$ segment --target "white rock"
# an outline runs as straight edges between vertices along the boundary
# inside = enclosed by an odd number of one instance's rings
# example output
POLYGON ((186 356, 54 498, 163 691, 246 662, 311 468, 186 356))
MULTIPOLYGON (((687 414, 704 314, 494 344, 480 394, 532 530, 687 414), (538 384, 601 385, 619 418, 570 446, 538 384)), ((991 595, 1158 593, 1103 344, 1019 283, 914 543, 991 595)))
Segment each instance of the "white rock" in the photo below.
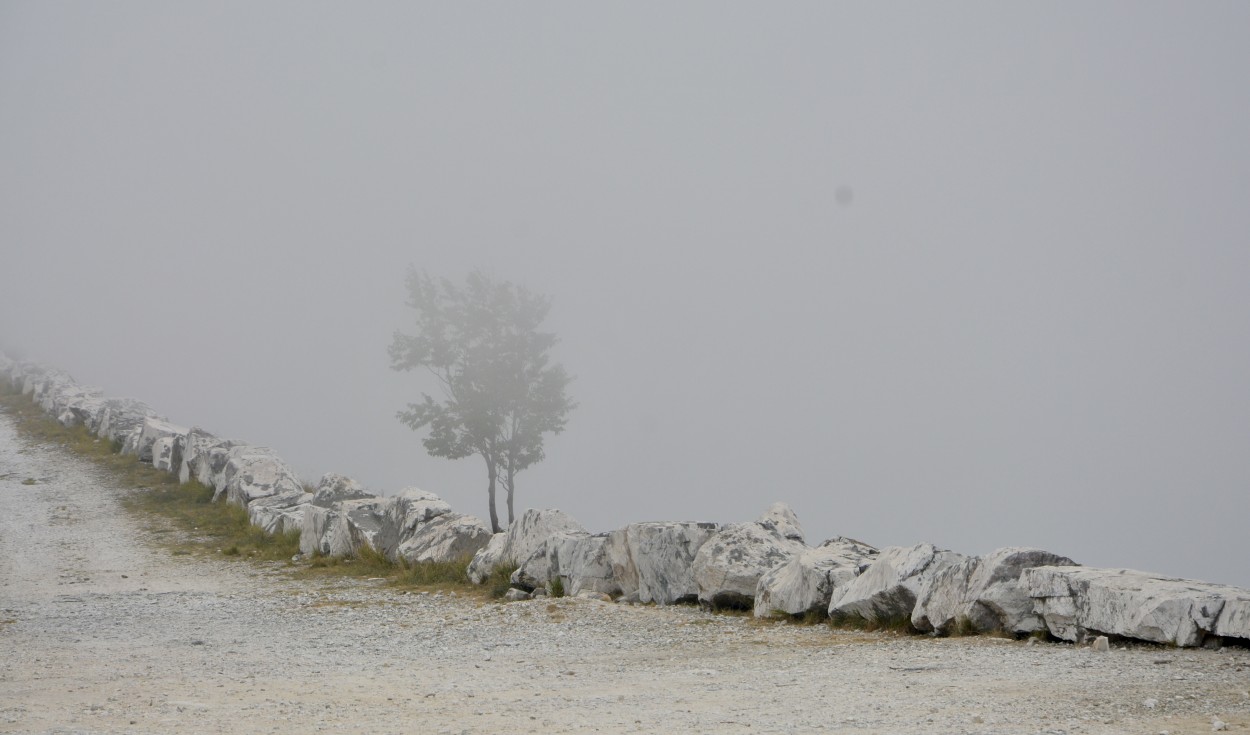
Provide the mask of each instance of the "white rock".
POLYGON ((768 529, 773 531, 783 538, 805 545, 805 537, 801 526, 794 512, 786 503, 778 502, 772 505, 756 522, 768 529))
POLYGON ((151 448, 151 456, 153 467, 158 470, 171 471, 172 467, 172 461, 175 445, 176 436, 162 436, 155 441, 151 448))
POLYGON ((754 611, 755 617, 769 617, 776 613, 799 615, 814 611, 826 616, 834 589, 849 584, 876 556, 879 550, 852 539, 837 537, 826 541, 819 547, 806 549, 762 576, 756 589, 754 611))
POLYGON ((301 490, 286 490, 280 493, 254 499, 247 505, 250 522, 271 534, 280 534, 302 530, 306 511, 311 506, 312 494, 301 490))
POLYGON ((360 498, 373 497, 373 494, 368 492, 362 484, 353 479, 337 473, 327 473, 322 476, 314 493, 313 504, 322 507, 329 508, 335 503, 340 501, 360 498))
POLYGON ((334 515, 334 511, 329 507, 319 505, 313 500, 305 509, 301 524, 300 553, 307 557, 316 554, 326 556, 330 555, 330 520, 334 515))
POLYGON ((377 497, 368 497, 342 501, 335 504, 328 520, 326 532, 325 554, 336 557, 356 556, 361 546, 367 545, 374 549, 378 549, 375 539, 382 530, 385 518, 386 499, 377 497))
POLYGON ((473 516, 450 512, 435 517, 418 525, 410 535, 400 542, 395 552, 396 556, 415 563, 434 562, 448 562, 467 558, 484 548, 492 536, 489 527, 480 519, 473 516))
POLYGON ((435 494, 411 487, 402 490, 390 497, 384 511, 385 517, 382 531, 377 540, 379 550, 394 558, 396 550, 400 544, 408 540, 417 532, 419 527, 442 515, 452 512, 451 506, 435 494))
POLYGON ((1250 590, 1202 582, 1172 578, 1126 569, 1104 569, 1084 567, 1039 567, 1023 571, 1021 584, 1034 601, 1036 610, 1041 614, 1051 634, 1063 640, 1079 641, 1091 634, 1103 634, 1186 647, 1198 646, 1210 635, 1250 639, 1250 617, 1245 613, 1250 604, 1250 590))
POLYGON ((1018 582, 1023 569, 1044 566, 1073 566, 1073 560, 1040 549, 1007 547, 995 551, 983 558, 971 557, 928 576, 917 596, 917 603, 910 617, 913 627, 924 632, 950 633, 962 625, 970 626, 971 632, 999 631, 1019 635, 1045 630, 1045 624, 1034 610, 1033 600, 1018 582))
POLYGON ((692 565, 700 602, 714 608, 752 609, 758 583, 763 575, 806 550, 797 522, 787 505, 777 503, 758 521, 725 526, 700 546, 692 565))
POLYGON ((531 593, 515 588, 509 588, 504 596, 504 599, 509 602, 522 601, 531 599, 531 593))
POLYGON ((179 481, 185 483, 193 480, 207 487, 217 488, 219 484, 224 489, 224 470, 230 449, 244 443, 220 438, 198 427, 192 427, 179 441, 181 448, 179 462, 179 481))
POLYGON ((910 620, 918 595, 926 582, 947 567, 960 563, 966 558, 963 554, 938 549, 931 544, 926 543, 908 547, 890 547, 883 549, 869 567, 848 584, 835 590, 831 598, 829 613, 833 619, 852 617, 877 622, 895 621, 902 619, 910 620))
MULTIPOLYGON (((188 429, 155 417, 145 417, 138 432, 130 434, 122 450, 122 454, 134 454, 141 462, 153 462, 153 446, 157 440, 165 438, 171 439, 178 436, 187 434, 188 429)), ((172 444, 166 446, 172 448, 172 444)))
POLYGON ((577 592, 574 596, 579 599, 584 599, 593 600, 601 602, 612 602, 611 596, 607 594, 588 589, 577 592))
POLYGON ((1098 636, 1091 645, 1091 649, 1096 652, 1108 652, 1110 649, 1109 639, 1105 636, 1098 636))
POLYGON ((488 544, 475 554, 468 571, 470 579, 476 584, 480 584, 501 564, 517 564, 526 560, 538 550, 550 536, 563 532, 573 531, 585 533, 585 528, 568 514, 556 509, 541 510, 527 509, 503 533, 494 535, 488 544))
POLYGON ((147 418, 156 416, 155 412, 143 402, 130 398, 106 398, 100 415, 99 426, 96 433, 102 438, 113 442, 123 439, 136 430, 141 430, 143 423, 147 418))
POLYGON ((629 557, 636 575, 639 600, 664 605, 680 602, 692 602, 698 599, 699 589, 693 574, 693 562, 701 546, 721 529, 716 523, 678 522, 647 522, 631 524, 625 528, 625 540, 629 557))
POLYGON ((226 453, 227 458, 221 478, 224 482, 215 499, 224 494, 226 500, 245 507, 255 499, 291 492, 303 492, 302 484, 292 469, 281 460, 272 449, 243 445, 231 447, 226 453))

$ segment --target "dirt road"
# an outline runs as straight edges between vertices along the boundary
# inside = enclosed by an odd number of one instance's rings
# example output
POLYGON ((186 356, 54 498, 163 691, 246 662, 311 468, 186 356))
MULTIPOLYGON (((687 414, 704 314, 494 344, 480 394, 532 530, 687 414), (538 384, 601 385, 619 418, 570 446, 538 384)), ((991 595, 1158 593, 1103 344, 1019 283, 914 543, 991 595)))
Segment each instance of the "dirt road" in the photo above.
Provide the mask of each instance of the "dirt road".
POLYGON ((935 639, 851 633, 710 615, 688 607, 653 608, 568 599, 502 604, 436 594, 405 594, 368 582, 296 583, 277 570, 239 562, 170 555, 119 506, 121 493, 87 463, 56 448, 31 445, 16 435, 9 417, 0 414, 0 732, 43 733, 527 733, 637 732, 722 733, 1206 733, 1216 718, 1232 732, 1250 732, 1250 650, 1213 651, 1134 647, 1103 653, 1057 644, 1032 645, 989 638, 935 639))

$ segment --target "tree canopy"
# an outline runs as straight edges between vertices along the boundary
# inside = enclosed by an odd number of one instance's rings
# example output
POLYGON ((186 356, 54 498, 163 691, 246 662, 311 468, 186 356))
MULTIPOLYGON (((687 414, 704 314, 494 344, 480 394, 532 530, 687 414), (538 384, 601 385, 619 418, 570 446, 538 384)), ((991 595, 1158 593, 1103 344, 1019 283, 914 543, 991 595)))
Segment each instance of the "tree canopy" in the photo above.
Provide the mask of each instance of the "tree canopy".
POLYGON ((509 524, 514 520, 515 475, 545 458, 544 436, 561 432, 575 403, 565 393, 571 378, 560 364, 552 362, 550 352, 559 340, 554 333, 540 330, 550 308, 549 299, 510 282, 496 282, 477 270, 469 275, 463 285, 410 268, 407 276, 408 306, 415 311, 415 328, 411 335, 397 330, 389 350, 393 370, 425 369, 437 378, 442 394, 441 401, 427 393, 396 415, 413 430, 428 430, 422 442, 429 455, 454 459, 480 454, 487 466, 490 521, 494 532, 501 531, 495 501, 497 484, 505 489, 509 524))

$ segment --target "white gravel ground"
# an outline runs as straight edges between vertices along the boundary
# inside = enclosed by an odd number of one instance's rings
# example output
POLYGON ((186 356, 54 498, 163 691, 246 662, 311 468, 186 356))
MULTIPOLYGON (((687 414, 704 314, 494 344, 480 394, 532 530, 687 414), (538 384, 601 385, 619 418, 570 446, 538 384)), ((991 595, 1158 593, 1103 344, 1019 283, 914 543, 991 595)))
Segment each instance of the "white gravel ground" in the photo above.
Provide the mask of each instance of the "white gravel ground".
POLYGON ((654 608, 565 599, 502 604, 438 594, 403 594, 368 582, 296 583, 272 567, 178 556, 144 542, 147 535, 117 505, 121 493, 85 461, 17 437, 8 417, 0 414, 0 733, 217 733, 221 732, 502 733, 659 732, 692 733, 1210 733, 1216 718, 1231 732, 1250 731, 1250 652, 1130 647, 1103 653, 1061 644, 1032 645, 989 638, 941 639, 848 633, 707 614, 688 607, 654 608))

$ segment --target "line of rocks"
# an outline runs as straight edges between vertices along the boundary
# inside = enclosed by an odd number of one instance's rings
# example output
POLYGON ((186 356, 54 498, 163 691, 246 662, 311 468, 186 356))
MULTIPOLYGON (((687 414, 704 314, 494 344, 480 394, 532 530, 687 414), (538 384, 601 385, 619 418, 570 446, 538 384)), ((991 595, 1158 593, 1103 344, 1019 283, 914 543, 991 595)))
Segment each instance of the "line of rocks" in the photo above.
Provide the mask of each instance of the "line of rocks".
POLYGON ((194 480, 214 491, 214 500, 233 503, 247 509, 251 523, 272 534, 299 533, 301 553, 346 557, 356 555, 365 544, 392 558, 418 562, 450 562, 474 554, 490 541, 491 531, 479 518, 457 513, 437 495, 410 487, 386 498, 367 492, 357 481, 331 472, 322 477, 315 489, 306 488, 294 470, 272 449, 220 437, 200 428, 187 428, 171 422, 137 399, 106 397, 100 389, 81 386, 66 372, 29 362, 16 362, 0 354, 0 377, 19 389, 65 427, 83 426, 102 440, 111 442, 121 452, 177 475, 182 483, 194 480))
POLYGON ((774 503, 759 519, 747 523, 663 522, 635 523, 607 533, 592 533, 560 510, 526 510, 506 531, 493 535, 479 518, 454 512, 439 496, 410 487, 390 496, 375 496, 349 477, 329 473, 310 491, 272 450, 170 423, 141 401, 106 397, 97 389, 80 386, 65 372, 0 356, 0 373, 65 426, 79 425, 153 466, 214 488, 215 498, 246 507, 252 522, 270 533, 299 532, 301 553, 351 557, 366 545, 392 559, 445 563, 473 555, 467 574, 479 585, 500 568, 514 567, 510 600, 557 593, 663 605, 692 602, 713 608, 750 609, 758 617, 789 615, 900 625, 935 634, 998 632, 1019 636, 1045 633, 1062 640, 1084 642, 1107 636, 1190 647, 1250 643, 1250 590, 1126 570, 1083 567, 1070 559, 1038 548, 1007 547, 979 558, 925 544, 880 549, 842 536, 808 547, 800 523, 788 506, 774 503))

